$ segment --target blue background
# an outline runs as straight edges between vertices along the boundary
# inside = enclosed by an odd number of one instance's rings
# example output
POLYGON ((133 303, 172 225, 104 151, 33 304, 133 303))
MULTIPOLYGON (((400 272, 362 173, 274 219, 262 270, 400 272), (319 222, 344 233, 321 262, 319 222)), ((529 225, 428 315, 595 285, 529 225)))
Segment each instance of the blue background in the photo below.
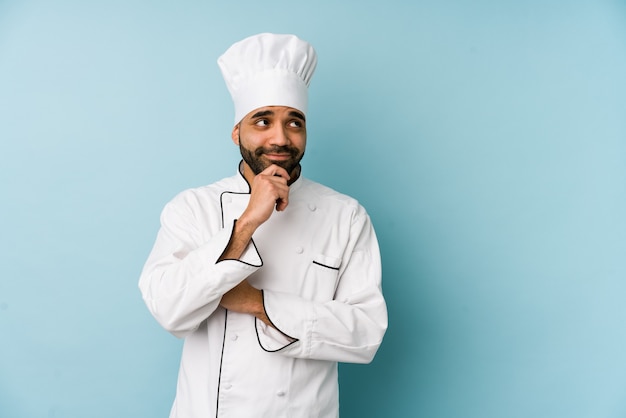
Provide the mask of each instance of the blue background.
POLYGON ((209 183, 234 173, 239 152, 229 139, 234 109, 215 60, 231 43, 257 32, 295 33, 315 45, 320 61, 311 86, 308 150, 303 162, 305 175, 358 198, 371 213, 381 245, 391 327, 372 365, 341 365, 341 401, 343 417, 498 418, 626 418, 626 3, 622 1, 405 1, 141 1, 0 1, 0 417, 166 418, 173 397, 181 342, 160 329, 144 306, 137 288, 139 273, 153 243, 162 206, 182 189, 209 183))

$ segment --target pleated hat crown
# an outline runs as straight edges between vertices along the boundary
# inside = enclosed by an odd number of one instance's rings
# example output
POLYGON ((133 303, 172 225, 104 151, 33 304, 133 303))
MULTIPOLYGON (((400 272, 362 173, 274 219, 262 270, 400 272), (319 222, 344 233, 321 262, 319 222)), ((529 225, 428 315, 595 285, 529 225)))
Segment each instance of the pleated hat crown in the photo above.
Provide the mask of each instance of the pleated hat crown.
POLYGON ((235 111, 235 124, 239 123, 244 116, 255 109, 266 106, 286 106, 294 108, 306 114, 308 106, 308 88, 317 64, 317 54, 311 45, 294 35, 263 33, 248 37, 234 44, 222 55, 218 58, 218 64, 234 103, 235 111))

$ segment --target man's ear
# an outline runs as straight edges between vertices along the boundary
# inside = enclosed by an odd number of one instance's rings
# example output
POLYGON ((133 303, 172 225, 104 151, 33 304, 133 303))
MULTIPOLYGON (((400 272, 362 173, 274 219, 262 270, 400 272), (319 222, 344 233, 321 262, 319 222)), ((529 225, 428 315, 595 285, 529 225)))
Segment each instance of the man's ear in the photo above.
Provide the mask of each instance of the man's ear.
POLYGON ((235 145, 239 146, 239 128, 240 124, 236 124, 233 128, 231 135, 231 137, 235 145))

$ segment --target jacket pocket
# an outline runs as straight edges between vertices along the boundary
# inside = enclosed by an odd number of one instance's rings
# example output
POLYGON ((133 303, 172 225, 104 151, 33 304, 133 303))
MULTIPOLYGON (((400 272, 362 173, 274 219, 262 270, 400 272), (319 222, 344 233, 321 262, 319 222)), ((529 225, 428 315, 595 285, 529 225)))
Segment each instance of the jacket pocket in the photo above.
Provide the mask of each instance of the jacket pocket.
POLYGON ((333 300, 334 295, 338 282, 339 270, 341 263, 340 259, 328 256, 322 254, 318 254, 313 257, 312 261, 307 270, 303 288, 303 297, 314 301, 323 302, 333 300))

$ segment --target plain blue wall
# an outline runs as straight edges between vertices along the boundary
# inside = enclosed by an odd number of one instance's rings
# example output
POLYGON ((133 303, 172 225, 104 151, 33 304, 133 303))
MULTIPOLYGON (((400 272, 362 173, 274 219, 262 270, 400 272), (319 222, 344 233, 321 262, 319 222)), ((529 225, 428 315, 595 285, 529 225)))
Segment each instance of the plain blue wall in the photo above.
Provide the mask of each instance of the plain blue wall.
POLYGON ((206 184, 233 173, 239 154, 228 138, 234 112, 215 60, 232 42, 259 31, 293 32, 315 44, 320 61, 312 86, 305 175, 358 198, 370 212, 380 238, 391 327, 375 361, 367 366, 341 365, 341 400, 343 417, 493 418, 626 418, 626 3, 622 1, 312 1, 38 1, 0 1, 0 388, 0 418, 55 418, 166 417, 172 400, 181 343, 158 327, 144 306, 137 288, 138 276, 154 240, 162 206, 182 189, 206 184))

